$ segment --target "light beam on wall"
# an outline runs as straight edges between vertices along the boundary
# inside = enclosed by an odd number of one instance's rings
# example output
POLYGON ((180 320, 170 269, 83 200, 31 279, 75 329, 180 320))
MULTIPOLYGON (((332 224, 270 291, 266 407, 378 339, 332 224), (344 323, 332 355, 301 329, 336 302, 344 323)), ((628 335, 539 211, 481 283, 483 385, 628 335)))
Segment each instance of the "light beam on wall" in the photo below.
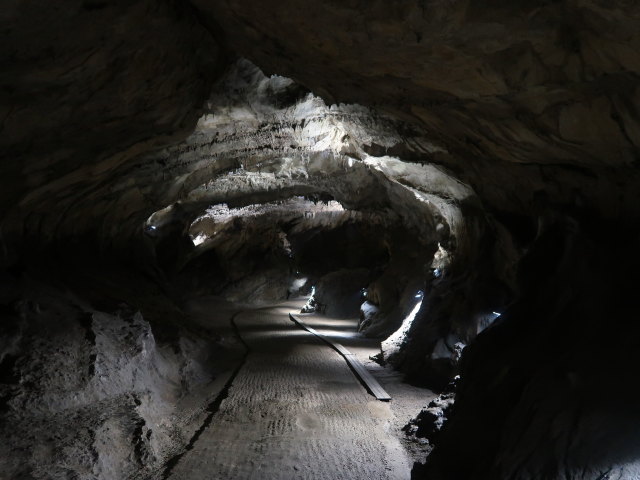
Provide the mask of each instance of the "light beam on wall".
POLYGON ((382 343, 382 348, 384 352, 393 351, 397 350, 404 340, 422 305, 424 297, 424 293, 420 290, 415 296, 415 298, 419 299, 413 308, 403 321, 399 329, 397 330, 384 341, 382 343))

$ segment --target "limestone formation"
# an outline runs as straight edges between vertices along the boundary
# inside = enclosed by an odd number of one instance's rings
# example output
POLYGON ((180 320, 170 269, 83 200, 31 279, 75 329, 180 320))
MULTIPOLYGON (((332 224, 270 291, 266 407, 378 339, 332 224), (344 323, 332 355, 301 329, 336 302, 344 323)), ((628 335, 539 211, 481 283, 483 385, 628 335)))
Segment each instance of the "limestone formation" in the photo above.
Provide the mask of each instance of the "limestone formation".
MULTIPOLYGON (((455 403, 443 414, 435 403, 420 416, 433 450, 413 468, 414 479, 636 479, 639 475, 639 415, 633 381, 640 349, 637 315, 640 201, 640 3, 629 0, 521 1, 404 1, 199 0, 181 1, 8 1, 0 13, 0 470, 6 478, 175 478, 201 450, 198 438, 211 439, 217 411, 249 348, 230 319, 238 312, 305 295, 330 320, 359 323, 358 342, 380 342, 379 362, 392 366, 414 384, 446 392, 455 381, 455 403)), ((404 411, 360 407, 380 420, 404 411)), ((305 417, 296 424, 313 431, 315 417, 305 417)))

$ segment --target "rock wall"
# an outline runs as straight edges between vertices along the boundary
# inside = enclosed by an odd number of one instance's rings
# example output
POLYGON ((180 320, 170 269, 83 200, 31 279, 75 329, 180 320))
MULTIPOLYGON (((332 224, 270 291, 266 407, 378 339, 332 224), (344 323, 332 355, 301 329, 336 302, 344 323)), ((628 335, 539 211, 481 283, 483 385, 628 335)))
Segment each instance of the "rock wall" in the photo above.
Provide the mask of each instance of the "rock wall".
MULTIPOLYGON (((98 257, 125 259, 168 293, 194 252, 188 230, 209 206, 226 202, 233 208, 303 196, 329 196, 351 211, 392 213, 428 252, 417 265, 424 298, 390 358, 416 381, 443 386, 454 373, 462 375, 456 404, 426 467, 414 473, 432 478, 636 478, 637 413, 630 381, 636 361, 635 296, 639 203, 640 89, 640 6, 634 1, 492 2, 273 1, 111 2, 67 0, 53 4, 32 0, 7 3, 0 14, 0 256, 4 274, 23 269, 29 258, 57 257, 61 266, 82 247, 98 257), (240 55, 278 77, 265 75, 248 61, 230 61, 240 55)), ((105 442, 90 449, 69 443, 77 472, 131 472, 150 451, 162 463, 160 449, 143 439, 150 418, 136 402, 149 382, 165 384, 185 358, 157 352, 143 319, 94 306, 89 329, 86 311, 57 288, 52 310, 69 313, 69 330, 58 338, 70 348, 56 358, 56 345, 44 336, 54 321, 28 298, 41 287, 28 286, 16 302, 14 278, 4 285, 3 408, 8 407, 13 423, 44 432, 46 424, 29 411, 66 381, 73 383, 86 404, 58 392, 57 401, 91 410, 82 439, 105 442), (113 400, 89 373, 90 364, 112 371, 117 408, 116 425, 95 419, 99 399, 113 400), (77 355, 88 362, 78 375, 60 363, 61 376, 33 377, 36 346, 62 362, 77 355), (120 365, 107 354, 118 352, 144 372, 167 367, 164 374, 136 382, 107 365, 120 365), (130 439, 137 450, 108 459, 103 455, 113 438, 130 439), (113 334, 112 326, 123 327, 136 341, 113 334), (16 378, 31 375, 34 383, 15 386, 16 378), (156 353, 144 361, 139 353, 144 345, 156 353)), ((44 441, 29 460, 23 450, 6 452, 7 469, 19 475, 21 465, 50 465, 46 459, 68 454, 50 449, 65 442, 44 441)), ((415 307, 407 292, 394 296, 398 322, 415 307)), ((143 298, 106 290, 86 296, 131 300, 134 307, 145 303, 143 298)), ((380 277, 371 294, 381 303, 390 281, 380 277)), ((43 282, 55 286, 62 267, 43 282)), ((151 410, 165 408, 155 399, 151 410)))
POLYGON ((1 280, 4 294, 0 302, 0 435, 4 439, 0 448, 0 466, 3 478, 63 479, 70 478, 158 478, 168 461, 182 452, 208 415, 207 408, 224 384, 227 367, 237 362, 243 351, 240 346, 222 342, 221 329, 200 327, 182 313, 156 286, 128 270, 94 264, 99 273, 84 266, 74 272, 69 281, 54 270, 30 268, 22 272, 4 273, 1 280), (119 289, 130 290, 124 296, 119 289))
POLYGON ((111 222, 123 220, 142 194, 136 188, 126 191, 127 175, 133 158, 144 151, 177 141, 191 132, 214 80, 226 63, 221 49, 186 3, 163 1, 110 2, 70 0, 54 4, 34 0, 6 3, 0 16, 0 91, 0 148, 2 152, 0 202, 2 256, 4 265, 19 255, 11 248, 13 243, 34 237, 34 243, 51 243, 60 228, 72 232, 89 228, 104 236, 111 222), (79 205, 84 207, 82 218, 68 213, 79 205), (119 218, 107 220, 113 207, 119 209, 119 218))
POLYGON ((424 468, 415 468, 415 478, 472 478, 476 479, 519 478, 559 479, 564 478, 598 479, 605 478, 633 479, 639 475, 637 426, 640 418, 635 399, 635 387, 627 379, 632 378, 638 353, 635 290, 638 259, 634 253, 638 232, 625 230, 604 221, 590 222, 552 215, 542 221, 537 241, 520 262, 518 278, 521 294, 495 324, 479 335, 476 342, 465 349, 462 361, 461 378, 453 412, 424 468), (609 248, 612 230, 620 234, 614 248, 609 248))

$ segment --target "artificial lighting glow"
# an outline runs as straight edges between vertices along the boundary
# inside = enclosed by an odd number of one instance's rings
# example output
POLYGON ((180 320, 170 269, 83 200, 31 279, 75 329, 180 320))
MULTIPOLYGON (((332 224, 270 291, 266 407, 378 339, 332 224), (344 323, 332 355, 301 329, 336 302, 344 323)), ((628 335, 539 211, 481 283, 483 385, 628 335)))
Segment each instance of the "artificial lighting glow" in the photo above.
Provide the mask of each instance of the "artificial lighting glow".
POLYGON ((477 317, 477 322, 476 333, 478 334, 492 325, 495 321, 497 319, 501 316, 501 313, 495 311, 491 311, 493 312, 481 315, 477 317))
POLYGON ((290 289, 297 291, 305 285, 307 281, 307 277, 301 277, 303 278, 294 279, 291 285, 290 289))
POLYGON ((382 343, 383 351, 387 351, 390 347, 396 349, 398 348, 406 336, 415 318, 423 303, 423 292, 419 291, 415 298, 421 298, 416 304, 411 311, 403 321, 399 329, 390 336, 382 343))
POLYGON ((306 303, 301 310, 302 313, 310 313, 315 312, 316 304, 314 296, 315 294, 315 286, 311 286, 311 294, 306 303))
POLYGON ((203 234, 200 234, 193 238, 192 237, 192 242, 194 246, 197 246, 203 243, 207 240, 208 237, 207 236, 203 234))
POLYGON ((450 263, 450 256, 448 252, 444 249, 440 243, 438 243, 438 249, 435 253, 431 264, 431 268, 434 278, 437 278, 441 277, 445 269, 450 263))
POLYGON ((157 234, 157 227, 154 225, 150 224, 146 224, 145 226, 144 224, 144 232, 148 235, 152 237, 155 237, 157 234))

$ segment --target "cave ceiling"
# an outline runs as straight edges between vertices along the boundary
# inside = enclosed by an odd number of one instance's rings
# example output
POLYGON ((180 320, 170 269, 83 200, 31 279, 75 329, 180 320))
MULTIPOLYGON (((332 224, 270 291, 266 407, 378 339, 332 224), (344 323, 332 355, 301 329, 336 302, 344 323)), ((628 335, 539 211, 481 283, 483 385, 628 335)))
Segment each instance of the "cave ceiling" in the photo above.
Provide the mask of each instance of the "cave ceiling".
MULTIPOLYGON (((2 94, 2 195, 0 199, 5 238, 20 238, 43 231, 73 234, 87 226, 86 218, 101 216, 103 224, 89 226, 109 236, 107 225, 127 224, 177 200, 219 201, 202 198, 202 188, 222 171, 239 167, 288 169, 302 149, 321 157, 322 144, 344 158, 390 158, 366 169, 369 181, 398 159, 438 169, 474 191, 487 209, 513 213, 532 212, 541 201, 567 208, 587 207, 606 217, 637 217, 637 153, 640 140, 638 71, 640 67, 640 35, 635 27, 640 11, 635 2, 493 2, 480 8, 472 2, 411 2, 390 8, 386 2, 212 2, 197 0, 192 3, 122 2, 12 2, 2 10, 2 94), (249 80, 237 74, 237 56, 245 57, 268 74, 281 75, 246 102, 258 106, 266 98, 269 108, 253 110, 232 105, 249 80), (341 139, 314 138, 309 129, 341 116, 359 119, 341 139), (214 130, 226 140, 223 147, 210 142, 214 130), (233 133, 228 129, 253 129, 252 138, 233 133), (310 90, 323 99, 304 100, 310 90)), ((389 193, 372 190, 358 204, 388 201, 389 193)), ((311 166, 328 174, 337 166, 320 159, 311 166)), ((327 189, 326 187, 290 184, 292 191, 327 189)))

